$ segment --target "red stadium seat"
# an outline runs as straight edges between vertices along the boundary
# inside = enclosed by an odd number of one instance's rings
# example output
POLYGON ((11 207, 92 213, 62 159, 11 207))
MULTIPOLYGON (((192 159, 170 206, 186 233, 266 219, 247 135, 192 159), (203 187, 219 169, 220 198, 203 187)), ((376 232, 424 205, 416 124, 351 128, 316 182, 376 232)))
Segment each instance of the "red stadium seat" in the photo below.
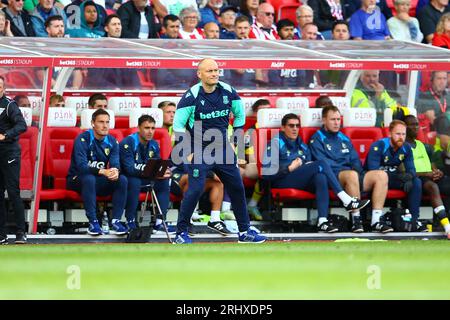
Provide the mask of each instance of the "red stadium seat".
POLYGON ((33 190, 33 185, 35 164, 37 143, 38 131, 37 127, 28 127, 26 132, 20 135, 19 139, 19 143, 21 147, 21 159, 20 182, 20 190, 33 190))
POLYGON ((118 129, 129 128, 129 117, 120 116, 116 116, 115 119, 115 129, 118 129))
POLYGON ((294 22, 295 26, 297 26, 297 19, 296 12, 297 8, 302 4, 284 4, 286 5, 281 5, 279 6, 277 14, 278 20, 284 19, 288 19, 294 22))
POLYGON ((300 134, 303 140, 306 144, 308 144, 311 138, 320 128, 316 127, 302 127, 300 130, 300 134))
POLYGON ((372 143, 382 138, 383 138, 382 132, 380 128, 376 127, 347 127, 342 129, 342 132, 349 137, 354 147, 357 152, 362 163, 364 163, 366 157, 372 143))
POLYGON ((278 16, 279 10, 279 9, 281 6, 292 5, 296 5, 297 7, 301 5, 301 2, 297 0, 268 0, 267 2, 271 4, 274 8, 275 13, 277 16, 275 17, 275 21, 278 21, 279 19, 279 14, 278 16))
POLYGON ((109 134, 113 136, 115 138, 116 138, 119 143, 123 140, 124 136, 122 130, 120 129, 110 129, 109 132, 109 134))
POLYGON ((244 126, 244 129, 245 131, 249 129, 255 125, 257 121, 257 118, 253 116, 249 116, 247 117, 246 118, 246 122, 244 126))
POLYGON ((47 129, 47 142, 45 151, 44 168, 44 174, 53 178, 53 184, 52 188, 57 189, 66 189, 66 178, 70 164, 72 151, 75 139, 81 132, 80 128, 76 127, 71 128, 63 127, 51 127, 47 129))
POLYGON ((81 129, 77 127, 49 127, 47 131, 46 145, 44 163, 44 176, 51 179, 52 182, 48 189, 41 190, 41 200, 58 200, 65 199, 69 191, 66 190, 66 178, 70 164, 72 151, 75 138, 81 133, 81 129))

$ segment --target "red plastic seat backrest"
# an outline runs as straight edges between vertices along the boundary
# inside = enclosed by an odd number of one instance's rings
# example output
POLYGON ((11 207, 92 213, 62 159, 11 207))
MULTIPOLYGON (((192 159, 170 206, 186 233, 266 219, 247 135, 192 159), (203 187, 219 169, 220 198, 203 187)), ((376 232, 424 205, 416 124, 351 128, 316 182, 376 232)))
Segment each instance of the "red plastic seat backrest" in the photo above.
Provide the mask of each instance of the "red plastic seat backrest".
POLYGON ((349 137, 352 143, 354 148, 358 154, 362 164, 364 162, 368 152, 372 143, 383 138, 383 135, 381 129, 377 127, 347 127, 342 129, 342 132, 349 137))
POLYGON ((37 127, 28 127, 26 132, 20 135, 19 139, 19 143, 21 147, 21 158, 20 181, 20 190, 33 190, 33 184, 35 164, 36 153, 37 145, 38 131, 37 127))
POLYGON ((77 136, 82 132, 80 128, 76 127, 49 127, 47 130, 47 143, 45 151, 44 168, 44 174, 53 178, 53 188, 58 189, 66 189, 66 177, 70 166, 71 158, 74 142, 77 136))

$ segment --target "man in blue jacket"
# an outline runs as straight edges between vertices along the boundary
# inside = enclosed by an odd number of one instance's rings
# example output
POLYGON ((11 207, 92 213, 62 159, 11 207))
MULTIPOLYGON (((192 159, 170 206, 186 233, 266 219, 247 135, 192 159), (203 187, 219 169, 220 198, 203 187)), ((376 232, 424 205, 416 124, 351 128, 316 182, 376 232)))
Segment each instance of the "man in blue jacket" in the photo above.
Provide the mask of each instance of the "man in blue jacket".
POLYGON ((67 178, 67 189, 76 191, 81 194, 89 223, 88 233, 91 235, 98 235, 102 234, 102 230, 97 219, 96 195, 104 196, 112 194, 112 203, 113 207, 112 214, 112 230, 118 235, 122 235, 127 233, 127 228, 121 224, 120 220, 124 211, 127 192, 127 180, 125 176, 120 174, 119 145, 116 139, 111 135, 109 135, 109 125, 110 117, 107 111, 103 109, 99 109, 92 114, 92 129, 86 131, 82 133, 76 138, 72 152, 71 161, 67 178))
POLYGON ((388 174, 389 180, 389 188, 404 190, 408 196, 408 208, 412 216, 412 221, 416 223, 416 229, 423 232, 425 228, 418 220, 420 212, 420 205, 422 194, 422 185, 421 180, 417 177, 414 162, 413 152, 411 146, 406 141, 406 132, 407 126, 403 121, 395 120, 390 123, 389 129, 390 133, 390 137, 381 139, 373 143, 367 156, 365 166, 367 170, 383 170, 388 174), (402 164, 405 168, 399 169, 402 164))
MULTIPOLYGON (((128 182, 127 202, 125 214, 127 220, 128 228, 132 229, 136 228, 136 211, 142 186, 149 185, 152 181, 142 177, 146 164, 149 159, 160 159, 160 149, 158 143, 153 138, 155 130, 155 119, 149 115, 142 115, 138 120, 138 132, 132 134, 123 139, 120 145, 120 161, 123 174, 126 175, 128 182)), ((168 168, 164 177, 155 181, 153 187, 164 218, 166 216, 169 203, 169 179, 171 174, 168 168)), ((154 228, 154 232, 165 232, 161 219, 157 218, 154 228)), ((175 231, 174 226, 168 226, 169 232, 174 233, 175 231)))
MULTIPOLYGON (((345 191, 353 197, 360 198, 361 188, 363 192, 367 192, 372 191, 371 199, 372 207, 372 230, 384 233, 393 231, 393 229, 384 223, 380 222, 387 193, 388 178, 386 173, 381 170, 376 170, 364 173, 361 162, 349 138, 340 132, 341 116, 338 108, 334 106, 327 106, 322 109, 322 120, 323 124, 322 128, 313 135, 310 141, 310 146, 313 159, 327 161, 345 191)), ((359 209, 356 208, 351 212, 353 223, 352 232, 364 232, 359 209)))
POLYGON ((228 137, 228 129, 230 117, 230 113, 233 113, 235 134, 242 136, 242 144, 239 149, 243 154, 243 127, 245 123, 245 111, 242 101, 234 88, 223 82, 219 82, 219 68, 217 62, 212 59, 206 58, 199 62, 197 75, 201 82, 187 90, 178 104, 174 119, 173 129, 179 142, 172 152, 172 160, 177 166, 181 161, 173 156, 185 149, 182 153, 185 157, 183 161, 187 167, 189 187, 182 202, 178 219, 175 243, 182 244, 192 242, 188 234, 188 228, 191 216, 199 199, 203 192, 206 178, 209 171, 213 171, 219 177, 231 199, 239 230, 238 241, 246 243, 259 243, 264 242, 266 238, 250 227, 245 196, 245 191, 237 164, 235 153, 228 137), (182 143, 179 136, 183 136, 182 143))
POLYGON ((348 195, 343 189, 327 162, 323 160, 315 161, 311 161, 311 153, 308 147, 299 136, 300 120, 297 115, 291 113, 284 116, 281 123, 282 125, 280 134, 272 139, 271 143, 267 147, 266 157, 263 162, 262 174, 265 179, 272 182, 272 187, 279 188, 292 188, 308 190, 312 191, 316 193, 318 213, 319 217, 318 222, 319 231, 330 233, 339 230, 328 221, 329 198, 328 187, 329 185, 342 202, 348 211, 365 207, 371 200, 359 200, 348 195))

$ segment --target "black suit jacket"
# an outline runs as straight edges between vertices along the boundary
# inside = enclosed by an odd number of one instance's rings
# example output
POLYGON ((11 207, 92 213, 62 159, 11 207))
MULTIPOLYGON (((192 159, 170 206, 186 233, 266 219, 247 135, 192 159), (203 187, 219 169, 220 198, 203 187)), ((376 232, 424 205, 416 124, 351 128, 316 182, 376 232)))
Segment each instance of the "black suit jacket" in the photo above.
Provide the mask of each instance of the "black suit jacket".
MULTIPOLYGON (((140 26, 141 15, 134 5, 133 1, 128 1, 119 8, 117 12, 121 20, 122 26, 122 31, 121 38, 138 38, 140 26)), ((158 33, 160 30, 160 24, 155 23, 155 19, 152 7, 148 6, 145 9, 145 16, 148 24, 149 30, 148 38, 158 38, 158 33)))
POLYGON ((36 36, 31 19, 30 15, 25 11, 22 11, 20 15, 22 19, 25 28, 26 34, 23 34, 22 32, 17 26, 14 22, 13 18, 6 10, 6 8, 3 8, 4 14, 5 12, 6 19, 10 21, 10 27, 11 31, 15 37, 34 37, 36 36))

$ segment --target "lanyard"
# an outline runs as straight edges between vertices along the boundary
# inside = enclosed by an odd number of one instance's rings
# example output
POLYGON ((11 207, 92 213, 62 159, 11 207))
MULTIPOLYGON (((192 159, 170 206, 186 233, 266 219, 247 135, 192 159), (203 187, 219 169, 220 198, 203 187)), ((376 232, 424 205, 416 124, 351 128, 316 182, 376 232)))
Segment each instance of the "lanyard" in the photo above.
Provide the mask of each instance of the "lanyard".
POLYGON ((430 90, 430 91, 434 98, 437 102, 438 103, 440 108, 442 112, 442 113, 446 113, 445 112, 447 108, 447 101, 444 95, 444 101, 445 102, 441 103, 440 99, 435 93, 431 87, 430 90))

